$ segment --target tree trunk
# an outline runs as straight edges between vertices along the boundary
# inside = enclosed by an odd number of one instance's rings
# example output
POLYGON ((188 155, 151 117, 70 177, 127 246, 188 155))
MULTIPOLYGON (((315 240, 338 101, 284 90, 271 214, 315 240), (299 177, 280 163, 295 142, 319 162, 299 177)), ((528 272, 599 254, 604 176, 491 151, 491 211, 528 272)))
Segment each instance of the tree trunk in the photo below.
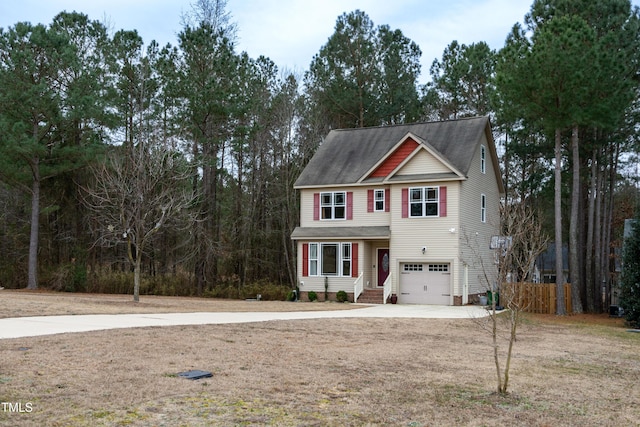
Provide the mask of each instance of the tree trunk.
POLYGON ((601 280, 605 295, 609 299, 601 301, 603 305, 602 310, 606 311, 610 302, 610 280, 611 264, 610 249, 613 218, 614 200, 614 196, 618 166, 620 155, 620 143, 618 142, 611 150, 610 170, 608 196, 607 200, 603 200, 604 210, 602 230, 603 230, 602 249, 601 280))
POLYGON ((571 143, 572 151, 572 167, 573 171, 570 220, 569 241, 570 266, 572 311, 575 313, 583 313, 581 298, 581 275, 579 259, 578 226, 580 195, 580 168, 579 139, 578 126, 574 125, 572 129, 571 143))
POLYGON ((38 288, 38 253, 39 231, 39 221, 40 189, 39 160, 37 157, 33 160, 32 169, 33 176, 32 189, 31 219, 30 234, 30 242, 28 264, 28 280, 27 289, 34 290, 38 288))
POLYGON ((593 268, 594 310, 601 306, 599 297, 600 293, 600 284, 602 281, 602 263, 604 262, 603 257, 602 244, 604 236, 604 231, 603 227, 605 214, 604 216, 606 203, 603 196, 604 194, 605 178, 606 168, 602 167, 598 169, 598 176, 596 184, 596 190, 599 196, 596 200, 595 215, 595 235, 593 241, 593 250, 595 259, 593 268))
POLYGON ((134 302, 139 302, 140 296, 139 297, 140 292, 141 270, 141 259, 142 255, 141 251, 137 251, 136 256, 134 268, 134 293, 133 298, 134 302))
POLYGON ((555 262, 556 276, 556 292, 557 300, 556 315, 566 315, 564 287, 564 280, 562 242, 562 217, 561 194, 561 180, 562 164, 561 141, 561 129, 555 129, 555 150, 554 191, 555 234, 555 244, 556 258, 555 262))
POLYGON ((597 195, 596 190, 596 186, 598 170, 597 163, 597 151, 595 148, 592 153, 591 166, 590 187, 588 199, 588 209, 586 255, 585 263, 586 267, 585 274, 587 311, 594 312, 595 308, 594 304, 595 278, 595 271, 593 267, 594 251, 595 217, 595 204, 597 195))

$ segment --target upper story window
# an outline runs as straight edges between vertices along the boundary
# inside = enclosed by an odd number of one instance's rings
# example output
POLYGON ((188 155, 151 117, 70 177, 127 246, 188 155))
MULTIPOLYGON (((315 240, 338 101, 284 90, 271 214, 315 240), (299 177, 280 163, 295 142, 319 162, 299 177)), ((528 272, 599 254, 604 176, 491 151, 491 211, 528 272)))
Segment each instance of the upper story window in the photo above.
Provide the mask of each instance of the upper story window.
POLYGON ((409 188, 409 217, 435 217, 439 216, 439 187, 422 187, 418 188, 409 188))
POLYGON ((374 211, 377 212, 384 212, 385 210, 385 190, 383 189, 377 189, 379 190, 374 190, 374 211))
POLYGON ((481 194, 481 222, 486 223, 486 196, 485 194, 481 194))
POLYGON ((480 169, 482 174, 485 174, 486 172, 486 149, 484 145, 481 145, 480 152, 480 169))
POLYGON ((390 212, 390 188, 380 188, 378 189, 367 189, 367 212, 390 212))
POLYGON ((321 219, 325 220, 342 219, 346 219, 346 192, 324 192, 320 193, 321 209, 321 219))

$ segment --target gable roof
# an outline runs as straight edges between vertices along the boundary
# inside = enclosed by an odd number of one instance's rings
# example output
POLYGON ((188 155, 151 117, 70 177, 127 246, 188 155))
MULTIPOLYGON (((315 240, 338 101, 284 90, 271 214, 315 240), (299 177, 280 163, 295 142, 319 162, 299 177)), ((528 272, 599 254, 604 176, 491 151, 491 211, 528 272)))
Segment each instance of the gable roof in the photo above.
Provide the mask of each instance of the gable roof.
MULTIPOLYGON (((481 143, 483 132, 487 138, 490 152, 497 170, 497 157, 490 129, 488 117, 477 117, 446 121, 364 128, 331 130, 295 183, 295 188, 335 185, 351 185, 366 179, 410 134, 419 143, 464 176, 468 174, 477 145, 481 143)), ((500 189, 502 185, 500 174, 496 173, 500 189)))

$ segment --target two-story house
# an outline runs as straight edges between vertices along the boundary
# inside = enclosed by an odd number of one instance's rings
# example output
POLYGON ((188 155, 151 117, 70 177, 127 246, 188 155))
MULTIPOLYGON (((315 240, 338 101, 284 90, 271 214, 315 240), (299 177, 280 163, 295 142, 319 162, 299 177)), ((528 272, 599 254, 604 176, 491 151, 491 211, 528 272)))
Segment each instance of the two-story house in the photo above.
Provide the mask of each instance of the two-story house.
POLYGON ((499 234, 499 206, 504 192, 496 150, 488 117, 480 117, 448 121, 367 128, 335 130, 330 132, 295 183, 301 197, 300 224, 290 236, 297 242, 297 265, 300 294, 303 300, 313 290, 323 299, 326 287, 331 300, 340 289, 347 292, 351 301, 360 301, 362 291, 379 290, 379 303, 389 301, 401 303, 459 305, 468 303, 487 290, 486 280, 481 280, 487 268, 495 268, 494 250, 490 249, 491 237, 499 234))

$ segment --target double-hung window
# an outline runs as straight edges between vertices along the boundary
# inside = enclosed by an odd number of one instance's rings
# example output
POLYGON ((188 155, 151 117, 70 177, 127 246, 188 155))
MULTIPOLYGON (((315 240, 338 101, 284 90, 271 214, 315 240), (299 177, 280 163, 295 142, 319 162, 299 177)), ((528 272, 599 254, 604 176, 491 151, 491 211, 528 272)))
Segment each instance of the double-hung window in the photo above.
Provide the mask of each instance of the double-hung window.
POLYGON ((376 189, 378 190, 374 190, 374 211, 377 212, 384 212, 385 210, 385 190, 383 189, 376 189))
POLYGON ((321 219, 325 220, 342 219, 346 219, 346 192, 324 192, 320 193, 321 209, 321 219))
POLYGON ((439 187, 420 187, 418 188, 410 188, 409 193, 410 217, 435 217, 439 216, 439 187))
POLYGON ((308 271, 310 276, 351 276, 352 254, 352 247, 351 243, 309 243, 309 267, 308 271))
POLYGON ((486 149, 484 145, 481 145, 480 152, 480 170, 482 174, 485 174, 486 172, 486 149))
POLYGON ((309 245, 309 260, 308 258, 309 266, 309 276, 318 276, 318 265, 319 261, 318 254, 318 243, 313 243, 309 245))
POLYGON ((485 194, 481 194, 481 221, 482 223, 486 223, 486 196, 485 194))

